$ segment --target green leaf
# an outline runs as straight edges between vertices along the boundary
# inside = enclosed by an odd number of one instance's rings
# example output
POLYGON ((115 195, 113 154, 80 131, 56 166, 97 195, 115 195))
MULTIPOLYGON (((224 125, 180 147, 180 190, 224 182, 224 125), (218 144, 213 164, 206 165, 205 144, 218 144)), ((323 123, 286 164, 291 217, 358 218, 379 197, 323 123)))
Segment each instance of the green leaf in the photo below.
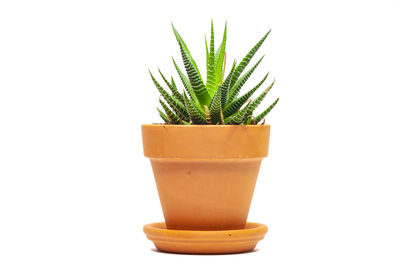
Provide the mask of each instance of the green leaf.
POLYGON ((211 99, 205 86, 197 72, 194 67, 192 63, 189 59, 183 48, 182 44, 180 44, 181 52, 182 57, 188 77, 191 85, 195 94, 201 105, 207 105, 210 103, 211 99))
POLYGON ((225 124, 229 125, 248 124, 258 124, 273 109, 279 100, 279 98, 274 101, 268 108, 256 116, 253 116, 254 110, 258 107, 274 84, 274 82, 258 96, 253 100, 250 99, 263 84, 267 78, 268 74, 251 90, 240 96, 240 91, 263 59, 263 57, 259 60, 248 70, 246 68, 269 34, 269 30, 261 39, 246 55, 238 64, 234 61, 229 73, 225 79, 226 58, 227 22, 225 25, 221 42, 216 50, 215 43, 214 28, 213 21, 211 21, 211 31, 209 44, 205 35, 206 52, 207 80, 203 80, 200 71, 187 46, 174 26, 172 24, 173 31, 179 46, 186 73, 181 71, 174 59, 172 60, 184 87, 183 93, 179 91, 173 77, 169 79, 159 70, 160 75, 171 92, 167 92, 159 83, 149 71, 151 77, 158 90, 163 98, 159 100, 162 107, 156 109, 164 123, 185 125, 198 124, 225 124))
POLYGON ((225 27, 223 37, 222 42, 217 50, 215 58, 216 58, 215 70, 216 84, 218 85, 222 83, 223 81, 223 68, 225 53, 226 44, 227 34, 227 23, 225 23, 225 27))
POLYGON ((160 69, 158 69, 159 72, 162 78, 167 85, 171 91, 174 97, 178 99, 179 101, 183 103, 183 97, 178 91, 175 83, 174 82, 172 76, 171 78, 172 80, 170 84, 169 82, 162 73, 160 69))
POLYGON ((209 57, 209 53, 207 41, 206 35, 205 37, 204 35, 205 39, 206 53, 206 64, 208 67, 209 57))
POLYGON ((277 98, 269 107, 257 116, 254 119, 254 123, 257 124, 273 109, 278 102, 279 100, 279 98, 277 98))
POLYGON ((157 109, 158 111, 160 116, 163 120, 165 123, 170 123, 170 121, 166 114, 164 114, 158 107, 157 109))
POLYGON ((205 115, 196 105, 192 100, 188 98, 188 96, 184 92, 185 105, 188 112, 189 113, 190 121, 195 124, 206 124, 206 119, 205 115))
POLYGON ((199 70, 196 64, 196 63, 191 55, 189 50, 187 47, 187 46, 176 29, 172 23, 171 23, 174 33, 179 45, 181 46, 187 56, 189 61, 191 61, 191 63, 194 67, 200 78, 200 80, 202 80, 200 71, 199 70))
POLYGON ((252 114, 257 107, 262 101, 268 93, 273 86, 275 82, 274 80, 269 87, 263 92, 253 101, 249 104, 246 112, 244 120, 247 120, 252 114))
POLYGON ((249 78, 257 67, 264 57, 264 55, 255 65, 242 76, 241 76, 231 88, 228 95, 228 103, 232 102, 235 99, 243 85, 244 85, 249 78))
POLYGON ((237 80, 248 64, 254 55, 261 46, 271 31, 271 30, 267 32, 261 39, 248 53, 243 59, 240 63, 236 69, 234 74, 232 78, 232 81, 231 86, 233 86, 237 80))
POLYGON ((173 94, 177 99, 183 103, 184 101, 182 94, 178 91, 177 87, 174 80, 172 76, 171 77, 171 84, 173 88, 173 94))
POLYGON ((267 78, 269 74, 269 72, 256 86, 245 94, 238 98, 234 100, 230 103, 224 108, 223 113, 225 117, 228 117, 238 111, 241 107, 251 96, 264 82, 267 78))
POLYGON ((189 116, 186 110, 184 105, 178 100, 173 96, 167 93, 163 87, 159 84, 150 71, 149 72, 151 77, 158 90, 163 97, 170 106, 182 119, 187 120, 189 119, 189 116))
POLYGON ((167 105, 160 99, 160 103, 164 110, 165 110, 166 114, 168 117, 169 121, 173 124, 181 124, 181 118, 174 113, 171 109, 169 109, 167 105))
POLYGON ((234 114, 225 119, 225 124, 241 124, 245 117, 247 113, 247 110, 249 106, 252 101, 250 101, 246 106, 246 107, 240 110, 234 114))
POLYGON ((252 114, 257 106, 260 104, 274 84, 275 80, 274 82, 272 82, 270 86, 254 100, 249 102, 246 106, 246 107, 237 112, 226 119, 225 118, 225 123, 230 124, 242 124, 246 122, 251 118, 252 114))
POLYGON ((254 117, 252 116, 249 117, 241 124, 246 125, 255 124, 254 121, 254 117))
POLYGON ((215 62, 214 41, 214 35, 213 22, 211 22, 211 31, 210 46, 210 50, 208 54, 207 63, 207 79, 206 86, 208 93, 212 96, 215 94, 216 90, 216 81, 215 62))
POLYGON ((174 65, 183 84, 185 89, 188 93, 190 97, 197 105, 198 106, 200 106, 199 100, 197 98, 195 93, 194 92, 189 80, 186 76, 181 70, 173 58, 172 58, 174 65))
POLYGON ((216 124, 217 123, 221 121, 221 108, 222 110, 221 101, 221 87, 219 87, 217 91, 214 95, 210 105, 210 115, 212 123, 216 124))
POLYGON ((235 69, 236 64, 236 60, 234 60, 231 70, 227 77, 223 83, 221 87, 221 103, 222 107, 225 107, 227 101, 228 95, 231 79, 235 69))

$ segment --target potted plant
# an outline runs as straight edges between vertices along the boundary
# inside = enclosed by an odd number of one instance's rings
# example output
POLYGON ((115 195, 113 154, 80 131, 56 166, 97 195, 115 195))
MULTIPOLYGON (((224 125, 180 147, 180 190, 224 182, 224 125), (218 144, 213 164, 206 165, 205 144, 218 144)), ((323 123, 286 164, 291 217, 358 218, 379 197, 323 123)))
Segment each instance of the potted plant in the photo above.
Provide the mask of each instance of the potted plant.
POLYGON ((180 68, 173 58, 173 64, 182 83, 183 90, 179 90, 174 78, 168 79, 158 70, 165 86, 160 84, 150 71, 151 78, 162 97, 159 101, 162 109, 157 108, 163 124, 142 125, 142 132, 144 155, 150 159, 166 224, 145 225, 145 231, 149 238, 153 240, 159 249, 176 252, 201 253, 216 253, 237 252, 252 249, 257 242, 245 245, 242 244, 248 236, 241 237, 244 231, 257 228, 257 232, 247 233, 259 241, 264 235, 267 228, 263 225, 252 225, 246 222, 261 161, 268 153, 270 125, 264 124, 264 118, 275 106, 279 100, 277 99, 263 111, 258 114, 254 114, 255 109, 259 106, 273 86, 274 82, 262 89, 261 93, 252 99, 257 90, 262 88, 268 76, 268 72, 255 87, 240 95, 241 90, 249 78, 262 61, 262 57, 246 71, 244 71, 271 31, 269 30, 238 64, 235 60, 227 71, 226 64, 226 51, 227 30, 226 23, 221 43, 217 50, 214 44, 214 29, 211 21, 211 33, 209 46, 206 39, 206 55, 207 71, 206 76, 202 76, 185 42, 172 24, 172 28, 179 46, 185 72, 180 68), (220 240, 219 244, 209 244, 203 240, 193 245, 195 239, 220 240), (235 244, 226 246, 234 237, 239 237, 235 244), (174 237, 178 243, 171 247, 172 241, 166 239, 174 237))

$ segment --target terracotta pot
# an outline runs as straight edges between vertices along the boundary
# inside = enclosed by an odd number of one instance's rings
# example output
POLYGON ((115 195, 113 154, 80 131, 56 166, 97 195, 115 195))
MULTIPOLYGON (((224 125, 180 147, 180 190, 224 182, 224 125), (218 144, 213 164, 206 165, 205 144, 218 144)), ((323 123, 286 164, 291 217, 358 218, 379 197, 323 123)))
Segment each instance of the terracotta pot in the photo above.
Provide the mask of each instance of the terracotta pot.
POLYGON ((150 159, 157 186, 167 228, 181 230, 218 230, 241 229, 245 227, 254 189, 262 159, 267 156, 270 131, 270 125, 187 125, 174 125, 155 124, 151 125, 142 125, 142 132, 144 155, 150 159))

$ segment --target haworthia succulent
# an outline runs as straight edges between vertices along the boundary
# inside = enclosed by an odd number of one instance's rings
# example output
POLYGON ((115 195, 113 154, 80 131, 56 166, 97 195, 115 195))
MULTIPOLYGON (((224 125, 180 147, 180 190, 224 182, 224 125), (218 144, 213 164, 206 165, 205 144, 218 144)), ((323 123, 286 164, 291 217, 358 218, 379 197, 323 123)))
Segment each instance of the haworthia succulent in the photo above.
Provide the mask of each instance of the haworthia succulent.
POLYGON ((166 101, 168 104, 182 119, 187 120, 189 119, 189 117, 188 113, 185 108, 183 104, 173 96, 167 93, 160 84, 159 84, 150 71, 149 72, 154 84, 155 84, 160 93, 166 101))
POLYGON ((216 61, 215 66, 215 70, 216 84, 218 85, 222 83, 223 81, 223 67, 225 55, 226 42, 227 36, 227 23, 225 23, 225 25, 223 37, 222 41, 216 53, 215 60, 216 61))
POLYGON ((173 94, 177 99, 183 103, 184 101, 184 99, 182 95, 178 90, 174 80, 172 76, 171 77, 171 84, 173 89, 170 90, 173 90, 173 94))
POLYGON ((278 102, 279 100, 279 98, 277 98, 268 108, 261 113, 255 117, 254 122, 254 124, 258 124, 269 112, 273 109, 278 102))
POLYGON ((166 123, 170 123, 170 121, 167 115, 164 113, 158 108, 157 109, 158 111, 160 116, 164 121, 166 123))
POLYGON ((268 72, 267 75, 252 89, 240 97, 234 100, 227 105, 224 109, 224 116, 228 116, 227 117, 231 115, 240 109, 240 108, 253 94, 264 82, 267 78, 269 74, 268 72))
POLYGON ((254 111, 266 96, 270 90, 273 86, 275 82, 274 80, 269 87, 263 92, 253 101, 251 103, 247 109, 244 120, 251 116, 254 111))
POLYGON ((163 80, 167 85, 170 89, 171 91, 173 90, 172 87, 171 83, 167 80, 159 68, 158 69, 159 73, 163 80))
POLYGON ((171 23, 174 33, 179 45, 183 47, 182 48, 185 52, 185 53, 197 72, 201 80, 202 80, 200 71, 199 70, 196 63, 190 53, 189 49, 188 49, 186 44, 183 40, 178 32, 172 23, 171 23))
POLYGON ((168 117, 169 121, 173 124, 180 124, 182 120, 182 119, 177 116, 164 102, 160 99, 160 103, 163 108, 165 112, 168 117))
POLYGON ((271 31, 271 30, 267 32, 261 39, 247 54, 239 64, 235 71, 235 72, 232 78, 232 82, 231 86, 233 86, 252 58, 257 51, 265 40, 271 31))
POLYGON ((219 87, 219 88, 215 94, 214 95, 212 101, 211 99, 210 108, 210 115, 212 123, 216 124, 217 123, 221 121, 221 116, 220 112, 222 108, 221 103, 221 87, 219 87))
POLYGON ((227 77, 223 83, 221 87, 221 104, 224 108, 225 106, 228 98, 229 88, 232 76, 235 69, 236 63, 235 59, 234 61, 231 70, 227 77))
POLYGON ((184 92, 185 105, 189 114, 190 120, 192 123, 197 124, 205 124, 206 122, 206 118, 204 113, 194 104, 192 100, 188 98, 188 96, 184 92))
POLYGON ((246 82, 257 67, 260 63, 264 57, 262 57, 254 66, 238 79, 235 83, 231 88, 228 95, 228 103, 231 103, 237 96, 242 87, 246 82))
POLYGON ((178 91, 172 77, 171 78, 171 83, 167 80, 163 74, 160 69, 158 69, 161 76, 164 81, 167 85, 168 87, 171 91, 174 97, 178 99, 179 101, 183 103, 183 98, 181 94, 178 91))
POLYGON ((208 72, 209 57, 209 51, 207 41, 207 37, 205 36, 204 35, 205 39, 206 53, 206 62, 207 70, 208 72))
POLYGON ((246 107, 227 118, 225 119, 225 123, 228 124, 241 124, 246 116, 247 110, 251 102, 251 100, 246 106, 246 107))
POLYGON ((183 45, 180 45, 182 58, 184 63, 187 74, 191 85, 195 94, 201 105, 207 105, 209 104, 211 99, 209 94, 203 82, 198 74, 195 69, 192 63, 187 56, 182 46, 183 45))
POLYGON ((211 29, 210 46, 210 50, 208 54, 207 65, 207 81, 206 86, 207 90, 210 95, 214 95, 216 91, 216 82, 215 61, 214 40, 214 35, 213 22, 211 22, 211 29))
POLYGON ((194 92, 189 80, 186 76, 181 70, 173 58, 172 58, 174 65, 183 84, 185 89, 189 95, 192 100, 199 106, 200 106, 200 104, 194 92))
POLYGON ((162 78, 172 93, 166 92, 150 72, 150 75, 156 87, 163 97, 164 101, 160 100, 161 105, 165 112, 157 108, 159 114, 165 123, 190 125, 188 124, 254 124, 258 123, 269 113, 279 100, 278 99, 264 111, 257 116, 253 115, 255 109, 261 102, 274 84, 273 82, 263 93, 253 100, 249 99, 263 83, 267 79, 268 74, 253 88, 246 93, 238 97, 240 91, 260 63, 262 58, 252 67, 246 72, 242 74, 245 69, 254 55, 268 36, 269 32, 252 48, 237 66, 235 60, 228 75, 224 79, 224 74, 226 66, 226 51, 227 27, 226 22, 223 37, 218 49, 215 52, 214 27, 213 22, 211 22, 211 33, 209 47, 205 37, 206 52, 207 80, 203 81, 199 70, 185 43, 172 24, 174 33, 179 45, 180 51, 186 72, 185 75, 181 70, 173 58, 173 62, 176 70, 184 87, 183 94, 179 90, 172 76, 170 82, 159 69, 162 78), (243 106, 247 101, 247 106, 243 106))

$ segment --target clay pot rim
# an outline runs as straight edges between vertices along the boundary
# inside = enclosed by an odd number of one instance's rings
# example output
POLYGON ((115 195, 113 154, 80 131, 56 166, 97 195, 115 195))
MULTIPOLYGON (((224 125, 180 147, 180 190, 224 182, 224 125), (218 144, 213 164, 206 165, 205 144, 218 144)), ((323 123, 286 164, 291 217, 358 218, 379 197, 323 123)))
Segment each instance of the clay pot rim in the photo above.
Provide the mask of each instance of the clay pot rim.
POLYGON ((236 128, 243 127, 247 128, 262 127, 270 127, 270 124, 266 124, 246 125, 219 125, 211 124, 201 125, 197 124, 187 125, 167 124, 163 123, 154 123, 150 124, 142 124, 142 126, 149 127, 161 127, 180 128, 190 128, 194 127, 203 128, 236 128))
POLYGON ((170 158, 211 159, 256 158, 260 159, 268 156, 268 148, 270 128, 270 124, 258 125, 180 125, 158 124, 142 124, 142 134, 144 153, 145 156, 151 158, 170 158))

